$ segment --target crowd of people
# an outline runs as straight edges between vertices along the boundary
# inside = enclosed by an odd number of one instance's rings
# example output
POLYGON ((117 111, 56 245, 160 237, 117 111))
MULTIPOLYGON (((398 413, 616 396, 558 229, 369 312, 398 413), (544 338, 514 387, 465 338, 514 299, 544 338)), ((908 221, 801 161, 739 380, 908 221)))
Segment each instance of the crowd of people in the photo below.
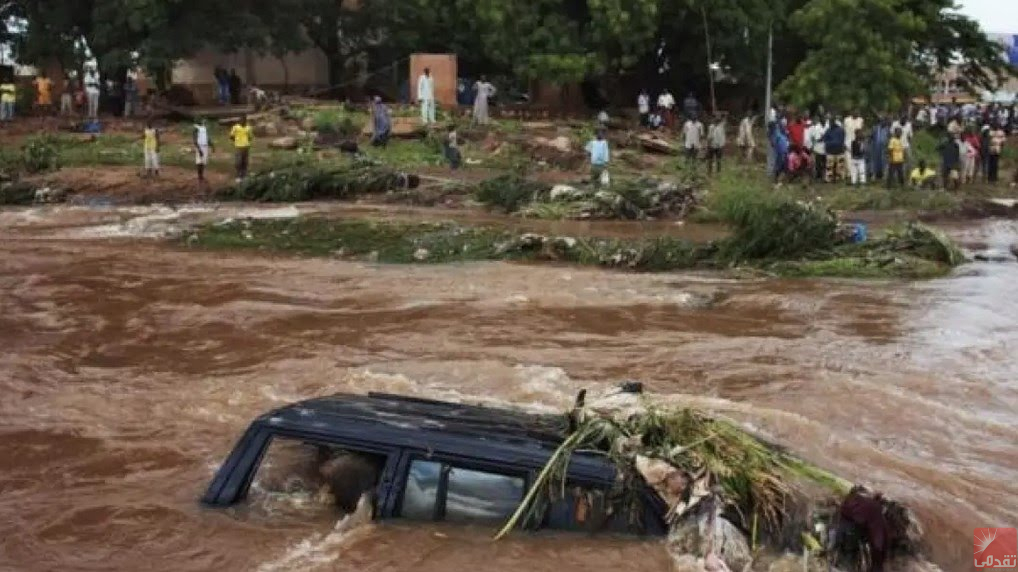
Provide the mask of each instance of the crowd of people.
MULTIPOLYGON (((768 172, 777 184, 793 181, 858 184, 882 183, 891 188, 909 187, 924 189, 942 188, 953 189, 979 181, 994 184, 1001 180, 1001 159, 1009 136, 1018 130, 1018 101, 1011 105, 966 103, 919 106, 898 116, 878 115, 867 118, 857 112, 840 115, 819 108, 810 114, 773 106, 764 117, 768 172), (929 164, 915 152, 915 136, 919 129, 927 130, 938 138, 936 148, 938 164, 929 164)), ((677 130, 682 149, 689 162, 706 161, 708 174, 719 172, 726 143, 727 119, 718 113, 710 117, 708 127, 701 121, 702 107, 692 92, 683 101, 680 110, 673 95, 666 88, 658 95, 655 106, 647 90, 639 92, 637 103, 641 127, 653 130, 677 130), (679 126, 679 111, 683 118, 679 126)), ((735 142, 745 160, 752 161, 757 147, 754 131, 760 120, 748 109, 738 122, 735 142)), ((1017 170, 1013 184, 1018 184, 1017 170)))
POLYGON ((804 178, 814 182, 844 182, 854 185, 864 185, 870 182, 884 182, 889 188, 902 187, 955 189, 978 181, 994 184, 1001 180, 1000 163, 1010 132, 1016 128, 1014 109, 996 105, 971 105, 971 107, 939 106, 935 108, 919 107, 912 116, 906 113, 896 117, 881 115, 871 117, 872 125, 859 113, 850 113, 843 116, 819 110, 813 114, 771 109, 767 120, 768 160, 769 171, 777 182, 804 178), (938 169, 915 154, 915 138, 918 129, 926 129, 937 138, 936 150, 939 161, 938 169))
MULTIPOLYGON (((61 78, 59 85, 42 70, 31 83, 31 92, 29 99, 31 106, 31 113, 41 116, 59 115, 65 117, 79 116, 96 121, 101 111, 125 117, 131 117, 143 114, 143 89, 138 73, 128 72, 123 82, 108 79, 103 83, 95 64, 86 64, 80 73, 71 70, 61 78), (105 108, 100 107, 102 94, 104 98, 105 108), (59 102, 54 96, 59 92, 59 102)), ((0 121, 12 121, 16 116, 19 98, 18 87, 11 68, 0 70, 0 121)))

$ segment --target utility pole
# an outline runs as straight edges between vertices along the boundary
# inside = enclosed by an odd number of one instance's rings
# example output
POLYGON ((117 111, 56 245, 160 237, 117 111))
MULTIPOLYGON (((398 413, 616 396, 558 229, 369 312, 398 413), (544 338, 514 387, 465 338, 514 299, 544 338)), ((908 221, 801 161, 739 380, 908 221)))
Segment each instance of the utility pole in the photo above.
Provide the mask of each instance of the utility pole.
POLYGON ((764 128, 766 129, 772 102, 773 60, 773 22, 769 25, 768 35, 768 39, 766 77, 765 100, 765 107, 763 112, 764 124, 764 128))

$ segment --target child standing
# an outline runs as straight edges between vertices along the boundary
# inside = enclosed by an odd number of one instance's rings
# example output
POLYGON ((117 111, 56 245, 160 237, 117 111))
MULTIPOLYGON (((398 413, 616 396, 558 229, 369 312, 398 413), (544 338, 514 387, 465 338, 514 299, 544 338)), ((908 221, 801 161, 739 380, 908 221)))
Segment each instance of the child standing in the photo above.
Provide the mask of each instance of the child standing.
POLYGON ((902 128, 896 128, 888 144, 889 167, 887 184, 887 188, 891 188, 896 182, 899 187, 904 187, 904 175, 905 153, 904 145, 902 141, 902 128))
POLYGON ((153 125, 150 119, 146 124, 143 136, 144 158, 144 167, 146 172, 146 176, 150 177, 159 175, 160 168, 159 163, 159 152, 160 144, 158 131, 153 125))
POLYGON ((213 150, 212 142, 210 138, 205 118, 199 118, 198 122, 194 125, 193 141, 195 148, 195 157, 198 180, 201 184, 205 182, 204 173, 209 161, 210 154, 213 150))
POLYGON ((860 130, 855 133, 855 136, 850 145, 850 150, 851 162, 849 167, 851 182, 852 185, 865 185, 867 172, 866 165, 867 152, 864 134, 860 130))
POLYGON ((590 156, 592 185, 596 188, 601 187, 601 179, 607 169, 610 158, 609 146, 605 136, 604 130, 599 129, 596 134, 595 139, 587 143, 586 149, 590 156))
POLYGON ((234 144, 235 154, 236 182, 241 182, 247 175, 250 162, 250 152, 253 136, 253 129, 249 126, 247 116, 242 114, 240 122, 232 127, 230 133, 230 138, 234 144))
POLYGON ((458 136, 455 125, 450 125, 445 140, 443 144, 445 157, 449 163, 452 170, 456 170, 460 168, 462 160, 462 156, 458 144, 458 136))

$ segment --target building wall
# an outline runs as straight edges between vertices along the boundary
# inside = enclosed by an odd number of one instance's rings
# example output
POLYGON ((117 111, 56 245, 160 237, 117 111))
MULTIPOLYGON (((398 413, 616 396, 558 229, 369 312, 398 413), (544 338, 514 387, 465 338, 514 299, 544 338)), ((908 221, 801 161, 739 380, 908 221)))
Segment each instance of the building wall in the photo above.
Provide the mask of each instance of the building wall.
POLYGON ((173 85, 181 85, 191 88, 199 102, 209 102, 214 100, 215 90, 214 69, 220 65, 228 70, 235 69, 245 85, 256 85, 264 88, 279 89, 287 85, 292 89, 328 87, 328 62, 324 53, 318 49, 312 49, 297 53, 288 54, 284 59, 288 72, 288 80, 281 60, 271 56, 263 56, 248 50, 244 50, 229 54, 207 49, 190 59, 182 61, 174 69, 171 76, 173 85))
POLYGON ((410 60, 410 97, 412 101, 417 101, 417 88, 419 76, 423 74, 424 68, 429 68, 433 79, 436 103, 444 108, 451 109, 455 108, 457 104, 458 61, 455 55, 447 54, 412 54, 410 60))

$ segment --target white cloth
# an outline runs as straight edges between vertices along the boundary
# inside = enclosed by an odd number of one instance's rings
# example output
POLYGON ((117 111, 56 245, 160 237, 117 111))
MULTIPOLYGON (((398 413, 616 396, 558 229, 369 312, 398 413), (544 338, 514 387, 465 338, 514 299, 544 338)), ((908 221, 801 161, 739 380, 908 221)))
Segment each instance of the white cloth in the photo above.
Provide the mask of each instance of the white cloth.
POLYGON ((663 108, 668 110, 673 109, 676 103, 674 98, 669 92, 665 92, 659 95, 657 103, 658 107, 663 108))
POLYGON ((742 147, 755 147, 755 142, 753 136, 753 122, 751 117, 744 117, 740 124, 737 139, 737 144, 742 147))
POLYGON ((424 99, 420 101, 422 122, 427 124, 436 122, 436 107, 434 99, 424 99))
POLYGON ((422 74, 419 78, 418 83, 418 88, 417 97, 419 101, 432 100, 434 99, 434 81, 432 76, 422 74))
POLYGON ((144 150, 144 166, 146 170, 151 170, 155 171, 159 170, 159 156, 158 151, 152 150, 144 150))
POLYGON ((902 133, 901 140, 904 148, 908 150, 911 146, 911 142, 914 133, 911 121, 906 121, 903 123, 899 120, 892 122, 891 133, 892 137, 897 129, 901 129, 902 133))
POLYGON ((208 133, 207 126, 203 125, 195 125, 195 140, 196 144, 200 147, 209 147, 209 137, 208 133))
POLYGON ((702 123, 692 120, 687 120, 683 127, 683 137, 684 147, 687 149, 699 149, 701 145, 701 140, 704 130, 702 123))
POLYGON ((208 165, 210 152, 210 148, 207 144, 203 145, 199 144, 196 149, 195 156, 195 165, 208 165))
POLYGON ((846 134, 846 150, 850 147, 852 142, 855 140, 856 134, 864 128, 864 121, 862 117, 856 116, 850 116, 845 119, 844 125, 846 134))
POLYGON ((709 128, 707 137, 708 141, 708 145, 710 149, 723 149, 726 144, 726 137, 724 125, 723 123, 714 123, 709 128))
POLYGON ((850 171, 850 175, 852 184, 866 184, 866 159, 852 159, 849 165, 850 171))
POLYGON ((649 97, 645 94, 640 94, 638 97, 638 110, 641 115, 649 113, 650 109, 649 97))
POLYGON ((826 129, 822 123, 817 123, 810 127, 807 133, 807 144, 815 154, 822 155, 826 155, 826 149, 823 141, 823 137, 826 133, 826 129))
POLYGON ((86 92, 88 107, 88 117, 94 119, 98 117, 100 93, 98 88, 95 89, 89 88, 86 92))

